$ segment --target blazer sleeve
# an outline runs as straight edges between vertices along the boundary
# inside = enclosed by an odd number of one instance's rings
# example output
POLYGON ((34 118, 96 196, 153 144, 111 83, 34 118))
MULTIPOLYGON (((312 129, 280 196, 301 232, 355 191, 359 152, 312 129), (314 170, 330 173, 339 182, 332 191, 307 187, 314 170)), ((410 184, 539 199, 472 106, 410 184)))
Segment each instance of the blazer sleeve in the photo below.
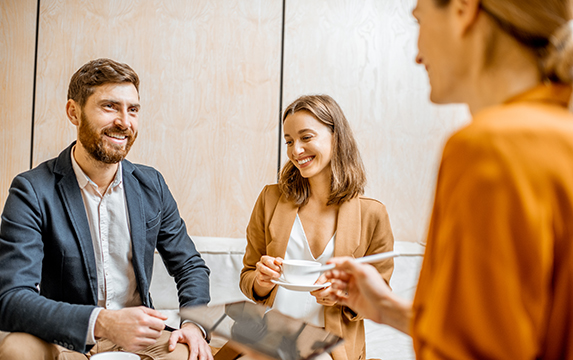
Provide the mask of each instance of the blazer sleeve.
MULTIPOLYGON (((379 202, 380 207, 378 207, 373 217, 369 220, 374 226, 374 230, 368 247, 364 256, 365 256, 392 251, 394 248, 394 240, 391 228, 389 216, 385 206, 379 202)), ((389 286, 390 279, 392 275, 394 267, 394 260, 392 258, 372 264, 374 265, 385 281, 389 286)))
POLYGON ((44 211, 38 198, 37 191, 26 177, 20 175, 14 179, 4 208, 0 230, 0 330, 12 332, 26 332, 51 343, 82 352, 88 351, 91 346, 85 346, 90 314, 95 307, 91 305, 76 305, 48 299, 40 294, 39 287, 42 277, 42 265, 44 257, 43 226, 44 211))
POLYGON ((162 203, 161 218, 156 247, 161 255, 169 274, 173 277, 177 285, 180 307, 184 307, 207 304, 210 300, 209 287, 209 277, 210 271, 201 256, 187 232, 185 224, 178 211, 177 205, 161 174, 157 172, 161 193, 162 203))
POLYGON ((259 196, 254 207, 246 232, 247 242, 245 253, 243 260, 243 268, 240 275, 240 287, 242 292, 249 298, 255 301, 269 306, 273 298, 272 293, 263 298, 258 297, 254 292, 254 288, 256 264, 263 255, 267 253, 266 249, 265 218, 265 198, 268 191, 268 186, 263 189, 259 196))
MULTIPOLYGON (((368 245, 363 256, 365 256, 392 251, 394 247, 394 240, 389 217, 385 206, 381 203, 375 200, 369 199, 364 200, 367 205, 362 208, 362 241, 368 245)), ((394 269, 394 259, 389 259, 372 264, 377 269, 381 276, 388 285, 394 269)), ((342 306, 342 312, 347 319, 351 321, 357 321, 365 319, 348 307, 342 306)))

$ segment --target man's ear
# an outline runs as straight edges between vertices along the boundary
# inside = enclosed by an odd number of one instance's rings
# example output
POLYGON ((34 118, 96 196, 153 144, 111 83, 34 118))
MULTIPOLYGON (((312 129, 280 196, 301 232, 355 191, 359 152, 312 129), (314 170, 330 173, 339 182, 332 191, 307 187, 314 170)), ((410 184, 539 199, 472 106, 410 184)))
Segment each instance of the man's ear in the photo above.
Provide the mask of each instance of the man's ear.
POLYGON ((464 36, 469 30, 477 21, 478 16, 480 11, 480 4, 481 0, 452 0, 450 5, 450 9, 453 13, 455 23, 454 26, 454 31, 456 31, 456 34, 460 36, 464 36))
POLYGON ((66 104, 66 114, 69 120, 76 126, 78 126, 81 113, 81 109, 78 103, 76 103, 73 99, 69 99, 66 104))

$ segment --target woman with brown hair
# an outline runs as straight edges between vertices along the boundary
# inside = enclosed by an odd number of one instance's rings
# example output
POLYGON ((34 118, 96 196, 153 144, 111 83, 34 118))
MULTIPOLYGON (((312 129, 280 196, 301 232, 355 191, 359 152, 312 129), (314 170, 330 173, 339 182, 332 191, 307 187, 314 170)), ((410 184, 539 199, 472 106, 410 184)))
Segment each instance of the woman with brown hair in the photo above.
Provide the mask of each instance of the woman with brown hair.
MULTIPOLYGON (((365 337, 363 321, 352 309, 330 300, 330 287, 316 289, 310 293, 292 291, 275 284, 280 276, 283 259, 311 260, 325 263, 333 256, 361 256, 393 250, 393 238, 387 213, 384 205, 378 201, 361 196, 366 182, 362 161, 350 127, 341 109, 331 97, 324 95, 300 97, 287 107, 283 116, 284 137, 286 142, 289 161, 283 167, 278 185, 269 185, 264 188, 255 205, 247 230, 247 245, 240 282, 241 289, 250 298, 292 316, 321 327, 346 339, 344 345, 334 349, 332 355, 334 359, 365 359, 365 337)), ((381 281, 388 283, 393 270, 393 260, 386 260, 376 264, 376 275, 381 281)), ((326 279, 322 275, 315 283, 324 284, 326 279)))
POLYGON ((573 51, 571 4, 565 0, 419 0, 413 14, 420 23, 417 62, 426 67, 431 85, 431 100, 436 103, 467 103, 473 117, 472 122, 451 137, 444 148, 439 174, 425 257, 413 303, 400 299, 377 277, 372 267, 357 264, 350 259, 334 259, 337 268, 326 275, 333 283, 332 299, 349 306, 363 316, 388 324, 412 335, 417 358, 425 359, 573 359, 573 134, 573 117, 567 109, 571 94, 573 51))

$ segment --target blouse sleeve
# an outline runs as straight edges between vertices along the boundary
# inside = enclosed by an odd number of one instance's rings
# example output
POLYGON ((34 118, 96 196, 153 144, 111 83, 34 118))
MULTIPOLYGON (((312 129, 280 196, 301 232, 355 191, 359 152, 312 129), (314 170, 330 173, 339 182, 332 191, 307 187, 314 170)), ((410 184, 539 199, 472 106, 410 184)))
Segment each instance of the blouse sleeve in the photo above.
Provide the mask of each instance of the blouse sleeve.
POLYGON ((535 324, 542 315, 547 283, 551 248, 546 231, 550 231, 538 220, 544 218, 546 209, 537 199, 536 186, 527 180, 535 177, 512 146, 491 136, 478 138, 457 136, 449 141, 445 149, 439 174, 436 196, 426 251, 414 304, 413 338, 418 358, 447 359, 469 359, 484 358, 507 359, 532 359, 539 355, 535 347, 539 334, 535 324))

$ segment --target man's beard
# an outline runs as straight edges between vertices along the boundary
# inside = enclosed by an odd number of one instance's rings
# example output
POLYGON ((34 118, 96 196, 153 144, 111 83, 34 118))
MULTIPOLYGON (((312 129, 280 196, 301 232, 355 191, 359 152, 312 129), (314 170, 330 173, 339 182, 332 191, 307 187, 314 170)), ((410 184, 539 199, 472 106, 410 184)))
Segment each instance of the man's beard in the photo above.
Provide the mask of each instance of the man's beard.
POLYGON ((100 133, 93 127, 83 112, 81 114, 81 122, 79 127, 78 140, 86 150, 95 160, 108 164, 114 164, 123 160, 127 155, 132 145, 137 137, 137 133, 134 134, 131 128, 123 129, 113 125, 103 129, 100 133), (107 135, 114 135, 127 136, 127 142, 124 149, 123 145, 114 144, 110 142, 104 142, 103 137, 107 135))

